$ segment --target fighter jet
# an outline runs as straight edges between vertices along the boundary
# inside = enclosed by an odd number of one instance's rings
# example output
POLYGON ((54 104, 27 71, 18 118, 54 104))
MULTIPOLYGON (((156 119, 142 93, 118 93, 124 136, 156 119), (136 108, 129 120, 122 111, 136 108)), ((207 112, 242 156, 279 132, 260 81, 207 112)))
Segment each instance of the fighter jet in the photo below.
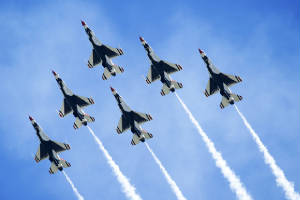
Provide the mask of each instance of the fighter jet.
POLYGON ((169 75, 175 72, 182 70, 181 66, 177 64, 173 64, 160 59, 154 52, 152 49, 145 40, 141 37, 140 36, 140 40, 146 51, 151 63, 151 65, 146 78, 146 82, 149 84, 159 79, 163 83, 163 87, 161 91, 161 95, 163 96, 167 94, 171 91, 171 92, 175 92, 175 89, 178 89, 183 87, 182 83, 177 82, 171 79, 169 75))
POLYGON ((140 125, 141 124, 148 121, 152 120, 152 119, 151 115, 137 112, 133 111, 124 101, 120 95, 118 94, 114 88, 110 87, 112 92, 118 103, 118 105, 122 113, 122 114, 117 127, 117 133, 120 134, 129 129, 130 127, 132 134, 133 132, 133 138, 131 142, 132 146, 138 144, 141 140, 141 142, 145 142, 146 139, 149 139, 153 137, 153 135, 142 129, 140 125))
POLYGON ((58 156, 58 153, 65 151, 70 149, 70 145, 63 143, 57 142, 49 139, 49 137, 45 134, 41 128, 31 116, 29 116, 29 118, 33 126, 40 141, 40 143, 39 147, 35 156, 35 160, 38 164, 38 162, 47 158, 51 161, 51 166, 48 173, 52 174, 56 173, 58 170, 62 171, 64 167, 65 168, 69 167, 72 165, 70 163, 62 159, 58 156))
POLYGON ((107 45, 102 44, 96 37, 93 31, 88 27, 84 21, 81 21, 83 28, 84 26, 85 32, 86 32, 93 47, 92 53, 88 61, 88 68, 92 68, 100 64, 104 67, 104 72, 102 76, 102 80, 106 80, 112 76, 116 76, 117 73, 123 73, 124 69, 121 67, 116 65, 112 62, 111 58, 118 56, 123 55, 123 50, 118 48, 113 48, 107 45))
POLYGON ((60 110, 58 112, 60 117, 64 117, 70 113, 73 112, 73 114, 76 119, 73 126, 75 130, 79 128, 83 125, 87 126, 87 122, 93 122, 95 121, 94 117, 93 117, 83 112, 82 108, 86 107, 86 106, 94 104, 94 100, 92 98, 88 98, 73 94, 71 90, 68 88, 64 82, 55 71, 52 71, 53 74, 63 94, 64 98, 63 103, 60 110))
POLYGON ((238 76, 226 74, 219 71, 212 63, 206 55, 200 48, 199 50, 200 54, 205 63, 209 73, 210 78, 205 91, 204 92, 205 96, 207 97, 219 91, 222 96, 222 100, 220 104, 221 110, 230 104, 233 105, 234 103, 239 101, 242 100, 242 96, 235 94, 232 93, 229 88, 231 86, 242 81, 242 79, 238 76))

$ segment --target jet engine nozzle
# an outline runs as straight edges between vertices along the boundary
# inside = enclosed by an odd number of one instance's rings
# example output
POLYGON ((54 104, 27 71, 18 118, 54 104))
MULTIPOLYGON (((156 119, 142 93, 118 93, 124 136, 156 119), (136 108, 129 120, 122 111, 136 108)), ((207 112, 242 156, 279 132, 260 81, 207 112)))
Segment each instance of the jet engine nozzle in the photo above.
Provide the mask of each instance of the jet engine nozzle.
POLYGON ((232 97, 229 98, 229 102, 232 106, 234 103, 234 98, 232 97))

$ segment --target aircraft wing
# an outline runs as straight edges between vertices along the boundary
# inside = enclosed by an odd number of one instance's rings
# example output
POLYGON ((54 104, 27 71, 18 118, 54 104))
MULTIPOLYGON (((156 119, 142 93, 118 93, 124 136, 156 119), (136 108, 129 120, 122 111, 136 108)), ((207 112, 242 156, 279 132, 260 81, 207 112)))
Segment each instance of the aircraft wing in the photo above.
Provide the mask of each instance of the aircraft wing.
POLYGON ((238 76, 236 76, 222 73, 222 78, 224 82, 227 86, 230 86, 237 83, 241 82, 243 80, 238 76))
POLYGON ((130 128, 130 124, 128 120, 127 120, 123 114, 122 115, 119 121, 117 128, 117 133, 120 134, 129 129, 130 128))
POLYGON ((214 94, 215 93, 219 91, 219 89, 218 85, 214 82, 212 78, 210 78, 207 85, 206 90, 204 92, 205 96, 207 97, 214 94))
POLYGON ((66 102, 66 98, 65 100, 64 98, 63 103, 60 109, 59 114, 60 117, 63 117, 69 114, 70 112, 71 114, 72 109, 66 102))
POLYGON ((94 100, 91 98, 84 97, 76 95, 74 95, 75 103, 79 105, 79 107, 80 107, 82 108, 87 106, 90 105, 94 104, 94 100))
POLYGON ((35 156, 35 160, 38 164, 38 162, 47 158, 48 158, 49 154, 48 156, 47 150, 45 146, 46 145, 41 144, 40 145, 35 156))
POLYGON ((110 58, 112 58, 118 56, 123 55, 123 50, 118 48, 114 48, 107 45, 103 45, 103 47, 105 50, 105 54, 110 58))
POLYGON ((152 119, 151 115, 143 113, 137 112, 133 112, 133 116, 135 121, 139 124, 141 124, 148 121, 152 120, 152 119))
POLYGON ((153 65, 151 65, 146 78, 146 82, 149 84, 159 79, 160 77, 160 76, 158 72, 153 65))
POLYGON ((101 59, 97 54, 94 48, 92 52, 92 53, 88 61, 88 67, 91 68, 92 68, 100 64, 102 64, 102 60, 101 59))
POLYGON ((177 64, 173 64, 165 61, 162 61, 163 68, 166 73, 171 74, 178 71, 182 70, 182 67, 181 66, 177 64))
POLYGON ((68 150, 70 149, 70 145, 68 144, 58 142, 54 141, 52 141, 52 147, 54 151, 58 153, 63 151, 68 150))

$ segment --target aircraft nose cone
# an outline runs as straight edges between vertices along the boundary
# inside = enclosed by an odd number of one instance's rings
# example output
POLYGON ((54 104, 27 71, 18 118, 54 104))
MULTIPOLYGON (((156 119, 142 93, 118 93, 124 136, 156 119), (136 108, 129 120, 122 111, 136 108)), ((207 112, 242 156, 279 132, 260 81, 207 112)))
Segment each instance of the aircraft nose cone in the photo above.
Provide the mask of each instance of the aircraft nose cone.
POLYGON ((82 26, 85 26, 87 24, 85 22, 81 20, 82 26))
POLYGON ((53 69, 52 72, 55 77, 57 74, 53 69))
POLYGON ((30 121, 33 121, 33 119, 30 115, 29 117, 30 121))
POLYGON ((111 91, 114 92, 116 90, 114 88, 110 87, 111 91))
POLYGON ((144 42, 144 41, 143 37, 139 37, 140 41, 143 42, 144 42))
POLYGON ((198 49, 200 54, 201 54, 205 53, 200 49, 198 49))

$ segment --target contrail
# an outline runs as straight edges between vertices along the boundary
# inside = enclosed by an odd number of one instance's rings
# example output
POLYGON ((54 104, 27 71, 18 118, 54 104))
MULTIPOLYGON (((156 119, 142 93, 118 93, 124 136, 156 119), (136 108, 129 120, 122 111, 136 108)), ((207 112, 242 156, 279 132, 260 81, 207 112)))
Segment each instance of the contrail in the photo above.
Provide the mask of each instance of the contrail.
POLYGON ((73 191, 77 197, 78 199, 79 200, 84 200, 83 196, 80 194, 75 186, 68 175, 67 175, 65 171, 62 171, 65 177, 71 186, 73 190, 73 191))
POLYGON ((204 141, 208 149, 215 161, 218 168, 220 168, 223 175, 228 181, 230 185, 230 187, 235 193, 239 200, 251 200, 252 198, 243 186, 239 179, 227 164, 227 163, 223 158, 220 152, 217 151, 214 145, 214 144, 208 137, 199 124, 190 111, 178 95, 175 92, 175 94, 177 98, 188 115, 193 124, 195 125, 198 131, 198 132, 204 141))
POLYGON ((183 195, 179 188, 176 184, 175 182, 168 173, 160 161, 156 156, 152 150, 146 142, 145 144, 146 146, 149 151, 157 164, 158 164, 166 179, 169 184, 170 185, 178 200, 186 200, 186 199, 183 195))
POLYGON ((276 182, 278 186, 282 187, 285 193, 286 198, 292 200, 299 200, 300 198, 300 197, 299 193, 295 192, 293 183, 289 182, 285 176, 284 172, 282 171, 278 165, 277 165, 275 160, 268 151, 268 150, 264 145, 257 134, 256 133, 248 122, 244 116, 239 110, 235 104, 234 106, 238 113, 242 119, 246 127, 247 127, 258 146, 260 151, 263 153, 264 157, 265 163, 271 167, 272 172, 276 178, 276 182))
POLYGON ((113 170, 114 173, 122 187, 122 189, 128 199, 137 200, 141 200, 141 198, 135 191, 135 187, 131 185, 127 177, 123 175, 123 174, 120 170, 119 166, 115 163, 110 155, 105 148, 100 140, 95 134, 92 129, 88 126, 87 127, 94 138, 96 142, 99 146, 99 148, 103 153, 106 158, 108 163, 113 170))

